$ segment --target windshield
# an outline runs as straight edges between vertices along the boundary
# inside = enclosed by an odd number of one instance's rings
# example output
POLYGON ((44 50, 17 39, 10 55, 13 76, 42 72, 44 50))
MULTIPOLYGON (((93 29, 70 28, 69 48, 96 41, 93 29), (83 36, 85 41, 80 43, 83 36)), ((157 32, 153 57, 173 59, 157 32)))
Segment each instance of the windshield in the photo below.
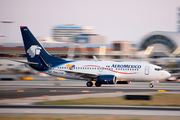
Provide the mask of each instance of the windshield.
POLYGON ((155 68, 156 71, 162 71, 164 69, 160 68, 155 68))

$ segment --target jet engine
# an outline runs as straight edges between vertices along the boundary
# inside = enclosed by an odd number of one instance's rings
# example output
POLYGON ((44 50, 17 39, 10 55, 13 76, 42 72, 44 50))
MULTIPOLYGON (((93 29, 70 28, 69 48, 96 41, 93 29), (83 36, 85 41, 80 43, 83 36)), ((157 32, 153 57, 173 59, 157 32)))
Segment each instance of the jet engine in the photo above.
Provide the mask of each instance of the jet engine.
POLYGON ((116 84, 116 77, 113 75, 99 75, 97 78, 97 79, 96 83, 101 84, 116 84))

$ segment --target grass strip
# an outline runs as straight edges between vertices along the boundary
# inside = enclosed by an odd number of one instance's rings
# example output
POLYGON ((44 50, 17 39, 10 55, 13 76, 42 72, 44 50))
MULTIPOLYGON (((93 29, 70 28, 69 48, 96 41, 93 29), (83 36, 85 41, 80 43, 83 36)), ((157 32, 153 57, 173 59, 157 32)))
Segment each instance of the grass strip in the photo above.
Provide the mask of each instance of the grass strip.
POLYGON ((162 93, 158 94, 151 95, 152 100, 126 100, 123 96, 119 97, 114 97, 108 98, 110 97, 98 98, 87 98, 83 99, 69 100, 62 100, 52 101, 38 102, 34 104, 39 105, 122 105, 139 106, 180 106, 180 94, 179 94, 162 93))

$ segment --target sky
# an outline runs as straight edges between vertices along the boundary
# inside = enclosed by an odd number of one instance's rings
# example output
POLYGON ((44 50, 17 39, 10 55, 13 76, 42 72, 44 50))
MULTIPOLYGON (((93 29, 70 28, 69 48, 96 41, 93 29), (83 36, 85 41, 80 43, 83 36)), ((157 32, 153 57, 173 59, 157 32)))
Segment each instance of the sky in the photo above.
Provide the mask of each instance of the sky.
POLYGON ((21 41, 22 39, 20 31, 20 26, 27 26, 36 37, 45 37, 52 36, 52 32, 51 30, 54 26, 64 24, 79 24, 85 26, 94 26, 94 33, 99 35, 106 36, 107 43, 118 40, 123 41, 139 41, 146 35, 151 32, 156 31, 166 31, 177 32, 178 8, 180 5, 180 0, 0 0, 0 21, 6 20, 10 20, 14 23, 0 23, 0 35, 4 34, 8 37, 0 37, 1 42, 10 42, 21 41))

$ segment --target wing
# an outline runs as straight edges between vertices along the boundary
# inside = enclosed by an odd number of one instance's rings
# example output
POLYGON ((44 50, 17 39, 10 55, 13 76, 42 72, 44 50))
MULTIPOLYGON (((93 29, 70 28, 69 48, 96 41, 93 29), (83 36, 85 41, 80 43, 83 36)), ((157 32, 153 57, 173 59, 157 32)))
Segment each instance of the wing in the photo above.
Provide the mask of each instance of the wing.
POLYGON ((90 78, 93 79, 91 78, 96 79, 99 74, 95 73, 97 74, 92 73, 82 72, 81 73, 76 71, 64 70, 62 70, 69 74, 73 74, 73 75, 81 77, 87 79, 85 78, 90 78))

